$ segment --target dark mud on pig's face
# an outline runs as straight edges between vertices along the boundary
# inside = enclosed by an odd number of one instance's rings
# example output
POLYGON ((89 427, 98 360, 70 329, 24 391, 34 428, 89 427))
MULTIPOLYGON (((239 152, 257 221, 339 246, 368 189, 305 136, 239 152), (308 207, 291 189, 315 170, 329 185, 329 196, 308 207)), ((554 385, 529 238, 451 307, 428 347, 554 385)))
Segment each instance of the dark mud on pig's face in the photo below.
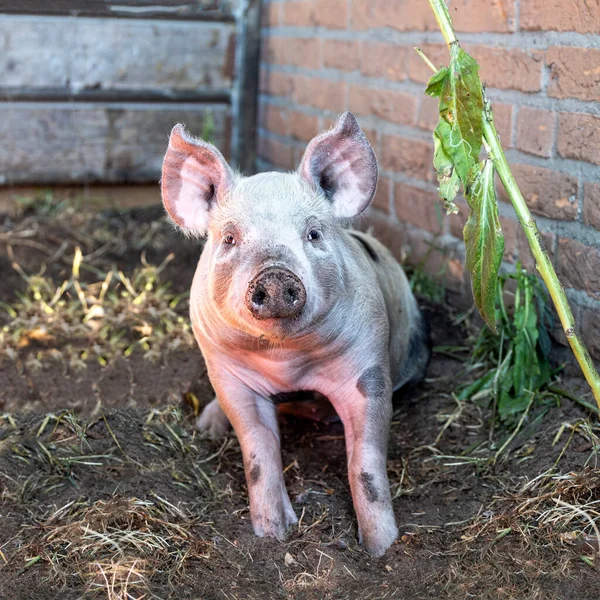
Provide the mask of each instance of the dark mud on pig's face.
POLYGON ((273 340, 302 336, 316 320, 328 312, 337 297, 344 293, 343 263, 338 255, 335 242, 340 226, 333 217, 326 199, 293 174, 268 173, 238 181, 213 215, 204 252, 208 252, 210 269, 208 285, 215 307, 226 321, 250 334, 273 340))
POLYGON ((358 215, 368 206, 375 192, 377 179, 377 166, 374 153, 352 114, 344 113, 333 129, 313 139, 309 144, 296 173, 269 172, 247 177, 238 176, 231 169, 220 152, 212 145, 189 135, 181 124, 173 127, 163 165, 162 192, 164 205, 174 222, 189 235, 208 236, 195 280, 199 285, 192 289, 191 312, 202 313, 202 319, 196 319, 214 331, 233 330, 275 342, 292 338, 309 340, 310 334, 318 328, 323 337, 333 333, 324 322, 335 323, 340 300, 348 294, 349 276, 345 270, 351 250, 342 228, 345 221, 358 215))

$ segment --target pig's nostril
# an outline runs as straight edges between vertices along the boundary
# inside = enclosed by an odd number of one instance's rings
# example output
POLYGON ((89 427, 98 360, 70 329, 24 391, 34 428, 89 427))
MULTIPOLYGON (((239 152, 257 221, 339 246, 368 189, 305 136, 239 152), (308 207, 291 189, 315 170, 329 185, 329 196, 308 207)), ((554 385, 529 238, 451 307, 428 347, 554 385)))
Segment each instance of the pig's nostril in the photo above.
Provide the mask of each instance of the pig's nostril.
POLYGON ((248 308, 256 319, 289 318, 298 316, 303 309, 306 301, 306 291, 300 279, 292 272, 286 269, 275 267, 271 267, 262 271, 249 283, 245 301, 248 308))
POLYGON ((268 296, 265 290, 261 288, 257 288, 259 289, 256 289, 252 296, 252 302, 257 306, 263 306, 268 296))
POLYGON ((294 288, 291 287, 287 288, 286 293, 287 299, 290 304, 294 304, 297 300, 297 290, 294 288))

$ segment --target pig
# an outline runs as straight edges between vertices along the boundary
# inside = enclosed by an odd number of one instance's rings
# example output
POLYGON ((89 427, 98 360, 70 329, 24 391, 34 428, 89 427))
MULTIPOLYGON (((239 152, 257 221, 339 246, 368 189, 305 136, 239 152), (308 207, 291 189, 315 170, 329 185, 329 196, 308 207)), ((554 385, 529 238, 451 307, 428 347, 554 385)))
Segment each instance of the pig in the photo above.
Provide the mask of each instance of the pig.
POLYGON ((251 519, 255 535, 283 539, 288 528, 298 522, 284 483, 275 397, 301 391, 320 393, 331 402, 344 426, 349 482, 358 525, 359 540, 370 555, 382 556, 398 535, 386 470, 387 444, 392 411, 392 391, 423 376, 429 355, 426 327, 402 267, 379 241, 348 226, 369 206, 376 190, 378 171, 375 154, 352 113, 345 112, 332 129, 314 138, 308 145, 296 173, 268 172, 245 177, 235 173, 215 146, 191 136, 180 124, 173 127, 163 165, 161 185, 164 206, 172 221, 188 236, 207 236, 191 287, 190 314, 194 334, 201 350, 216 397, 204 408, 197 425, 214 438, 223 435, 232 424, 240 443, 248 489, 251 519))

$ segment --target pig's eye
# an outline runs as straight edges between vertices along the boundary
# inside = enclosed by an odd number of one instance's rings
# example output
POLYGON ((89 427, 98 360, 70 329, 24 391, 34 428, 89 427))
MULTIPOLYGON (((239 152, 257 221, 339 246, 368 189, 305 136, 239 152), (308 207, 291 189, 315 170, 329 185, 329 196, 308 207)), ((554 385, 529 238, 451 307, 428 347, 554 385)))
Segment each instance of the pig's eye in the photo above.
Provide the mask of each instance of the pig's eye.
POLYGON ((320 231, 315 228, 311 228, 313 229, 310 229, 307 235, 308 242, 309 241, 316 241, 320 239, 321 235, 320 231))
POLYGON ((235 245, 236 243, 235 237, 231 234, 226 234, 223 239, 223 242, 227 245, 235 245))

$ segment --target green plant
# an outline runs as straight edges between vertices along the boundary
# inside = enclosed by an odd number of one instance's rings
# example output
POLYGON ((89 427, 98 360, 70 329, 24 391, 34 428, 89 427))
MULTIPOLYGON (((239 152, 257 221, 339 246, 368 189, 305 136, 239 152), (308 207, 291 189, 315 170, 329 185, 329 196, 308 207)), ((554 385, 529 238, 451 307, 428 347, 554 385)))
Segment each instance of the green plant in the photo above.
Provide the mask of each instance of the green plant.
POLYGON ((556 309, 567 339, 600 408, 600 377, 576 328, 575 321, 565 293, 543 244, 542 237, 512 174, 495 129, 491 106, 485 95, 479 76, 477 62, 462 49, 455 34, 445 0, 428 0, 450 51, 450 65, 439 70, 417 50, 434 72, 426 90, 427 95, 439 98, 439 122, 434 133, 434 165, 438 173, 439 191, 448 212, 459 212, 454 200, 461 183, 470 212, 464 231, 467 267, 470 271, 475 304, 491 330, 496 331, 495 310, 498 275, 504 249, 504 240, 498 216, 498 207, 494 183, 494 172, 498 173, 514 208, 532 251, 539 272, 547 287, 556 309), (479 158, 482 145, 489 156, 480 163, 479 158))
POLYGON ((422 265, 418 264, 410 274, 409 281, 411 289, 417 296, 424 298, 430 302, 438 304, 443 302, 445 297, 445 289, 437 279, 425 271, 422 265))
POLYGON ((478 401, 491 402, 495 413, 502 422, 510 421, 525 410, 529 404, 541 397, 541 393, 552 380, 553 372, 548 359, 551 343, 549 335, 552 319, 545 292, 537 278, 523 270, 518 263, 515 273, 503 274, 498 278, 497 287, 498 291, 495 309, 495 320, 497 324, 497 335, 487 328, 482 328, 477 338, 471 358, 471 365, 485 365, 486 373, 461 391, 459 399, 473 398, 478 401), (506 297, 513 297, 513 305, 510 309, 506 303, 506 297), (510 293, 508 283, 514 282, 515 292, 510 293))

